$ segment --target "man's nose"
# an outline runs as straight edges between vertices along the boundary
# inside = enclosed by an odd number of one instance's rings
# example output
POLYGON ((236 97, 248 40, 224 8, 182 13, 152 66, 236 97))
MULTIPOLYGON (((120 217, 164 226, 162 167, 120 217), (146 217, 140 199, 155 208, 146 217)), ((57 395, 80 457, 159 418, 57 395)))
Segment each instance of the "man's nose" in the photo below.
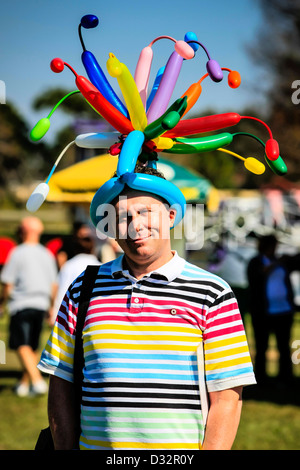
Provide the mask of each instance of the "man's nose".
POLYGON ((137 233, 143 229, 143 226, 141 218, 138 214, 132 216, 131 219, 128 230, 129 236, 135 236, 136 234, 137 233))

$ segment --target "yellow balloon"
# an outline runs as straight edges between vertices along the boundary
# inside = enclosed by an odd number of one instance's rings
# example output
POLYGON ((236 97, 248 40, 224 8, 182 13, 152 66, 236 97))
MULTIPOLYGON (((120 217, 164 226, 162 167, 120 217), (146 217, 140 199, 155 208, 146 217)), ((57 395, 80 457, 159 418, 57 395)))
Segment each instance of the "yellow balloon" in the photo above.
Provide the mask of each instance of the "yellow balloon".
POLYGON ((170 138, 160 136, 151 140, 156 143, 157 149, 163 150, 172 148, 174 144, 174 140, 170 138))
POLYGON ((246 169, 247 169, 251 172, 258 175, 263 174, 265 171, 265 165, 256 159, 252 157, 247 157, 249 158, 245 159, 244 165, 246 169))
POLYGON ((219 147, 218 151, 223 151, 221 152, 227 153, 243 161, 244 161, 244 165, 247 170, 255 174, 259 175, 264 173, 265 171, 265 165, 258 160, 253 157, 243 158, 245 157, 240 156, 240 155, 226 149, 220 148, 219 147))
POLYGON ((110 76, 117 78, 118 82, 120 88, 126 104, 131 121, 132 125, 135 128, 133 129, 142 131, 146 128, 147 124, 147 119, 145 110, 139 93, 133 77, 132 76, 126 65, 122 63, 116 58, 114 54, 109 53, 109 58, 107 62, 107 69, 110 76))

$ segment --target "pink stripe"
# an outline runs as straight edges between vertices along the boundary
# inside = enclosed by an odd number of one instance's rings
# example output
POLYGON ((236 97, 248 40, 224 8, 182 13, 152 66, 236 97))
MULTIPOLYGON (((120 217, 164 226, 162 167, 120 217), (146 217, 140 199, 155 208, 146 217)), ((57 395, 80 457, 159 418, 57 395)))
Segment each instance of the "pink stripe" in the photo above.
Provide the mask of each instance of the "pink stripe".
MULTIPOLYGON (((90 325, 105 321, 119 322, 130 323, 134 323, 138 325, 140 323, 149 323, 149 328, 156 323, 161 324, 167 323, 186 325, 188 320, 180 317, 173 318, 170 314, 170 318, 166 318, 157 316, 143 316, 139 313, 135 314, 137 315, 132 315, 132 314, 124 316, 111 315, 107 315, 99 316, 91 318, 92 317, 87 317, 86 324, 90 325)), ((197 326, 194 322, 192 326, 197 326)))
POLYGON ((207 324, 207 329, 211 328, 210 327, 214 327, 219 325, 223 325, 238 321, 242 322, 240 314, 236 313, 238 314, 228 316, 227 318, 220 318, 218 317, 214 320, 209 323, 209 326, 207 324))
MULTIPOLYGON (((225 328, 219 330, 211 331, 213 332, 205 331, 205 332, 203 336, 204 340, 214 338, 220 337, 238 332, 244 332, 244 329, 242 324, 236 326, 225 328)), ((234 338, 232 338, 232 342, 234 343, 234 338)))
MULTIPOLYGON (((90 303, 90 307, 96 307, 93 311, 100 311, 102 310, 107 311, 107 309, 112 309, 116 310, 116 308, 121 311, 128 311, 127 305, 127 301, 123 299, 108 299, 110 300, 103 299, 93 300, 90 303), (113 307, 108 306, 110 303, 113 307)), ((164 299, 158 299, 150 305, 152 307, 146 306, 143 309, 146 311, 151 311, 157 307, 155 306, 169 306, 166 308, 170 309, 171 308, 182 309, 186 312, 191 310, 188 303, 183 301, 171 299, 172 300, 164 299)), ((200 315, 205 315, 205 308, 193 306, 193 311, 200 315)), ((147 304, 151 303, 148 298, 146 300, 147 304)))

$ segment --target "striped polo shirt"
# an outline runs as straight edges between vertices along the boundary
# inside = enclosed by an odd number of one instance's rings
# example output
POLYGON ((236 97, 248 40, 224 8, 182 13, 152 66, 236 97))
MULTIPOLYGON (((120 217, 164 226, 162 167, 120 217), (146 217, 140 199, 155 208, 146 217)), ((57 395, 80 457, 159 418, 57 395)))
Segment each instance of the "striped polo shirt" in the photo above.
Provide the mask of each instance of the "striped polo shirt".
MULTIPOLYGON (((164 450, 200 450, 204 433, 198 384, 197 347, 203 342, 205 362, 205 378, 208 392, 256 383, 243 325, 235 298, 228 284, 218 277, 186 261, 175 252, 173 258, 167 264, 138 280, 122 267, 122 256, 113 261, 100 266, 84 324, 83 339, 85 361, 81 413, 80 449, 125 450, 159 449, 164 450)), ((77 310, 83 273, 71 285, 63 300, 52 332, 40 360, 39 369, 69 381, 73 380, 72 374, 77 310)))

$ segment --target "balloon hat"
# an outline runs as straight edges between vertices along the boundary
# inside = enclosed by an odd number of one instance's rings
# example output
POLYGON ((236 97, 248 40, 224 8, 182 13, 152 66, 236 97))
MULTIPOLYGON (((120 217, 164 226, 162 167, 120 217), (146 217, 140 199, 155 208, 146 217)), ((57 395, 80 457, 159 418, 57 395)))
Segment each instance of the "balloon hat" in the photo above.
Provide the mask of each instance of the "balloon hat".
POLYGON ((58 102, 47 116, 39 120, 32 130, 30 136, 33 141, 39 141, 50 128, 50 118, 62 102, 76 93, 81 93, 88 104, 112 126, 113 132, 80 134, 62 151, 52 168, 45 182, 39 184, 27 201, 27 210, 34 212, 39 208, 46 198, 49 190, 48 182, 66 151, 74 144, 82 148, 107 149, 110 154, 118 157, 116 176, 114 176, 99 188, 92 201, 90 208, 91 219, 96 227, 103 218, 103 208, 121 194, 126 185, 132 189, 149 192, 163 198, 171 206, 176 208, 175 225, 179 223, 185 212, 185 200, 183 194, 173 183, 152 174, 135 173, 136 164, 139 163, 155 169, 160 153, 200 155, 205 152, 218 151, 243 161, 245 169, 257 175, 264 173, 265 165, 254 157, 245 158, 226 148, 237 138, 242 136, 255 139, 264 149, 264 158, 268 166, 275 174, 284 175, 288 170, 280 154, 279 146, 267 124, 253 116, 242 116, 234 112, 213 115, 190 119, 181 119, 194 107, 202 92, 202 84, 208 76, 216 85, 223 80, 224 72, 228 72, 228 86, 234 89, 238 88, 241 82, 240 73, 227 67, 221 67, 217 61, 211 57, 207 49, 198 39, 194 32, 185 33, 184 40, 177 40, 170 36, 159 36, 142 49, 133 77, 125 64, 110 51, 106 65, 109 76, 117 81, 122 94, 123 101, 117 96, 94 55, 86 49, 82 34, 82 29, 94 29, 100 24, 96 15, 85 15, 81 20, 78 29, 79 37, 83 51, 81 57, 88 78, 77 73, 71 65, 59 58, 52 59, 50 66, 53 72, 60 73, 67 67, 74 75, 77 89, 69 93, 58 102), (207 55, 206 73, 194 83, 178 98, 171 102, 172 95, 184 62, 193 61, 200 46, 207 55), (153 56, 153 48, 158 41, 167 39, 174 44, 174 48, 166 64, 158 70, 150 94, 148 89, 153 56), (265 127, 269 139, 265 142, 254 135, 245 132, 210 134, 216 131, 234 126, 249 118, 265 127), (205 132, 211 135, 202 136, 205 132))
POLYGON ((145 138, 144 134, 138 130, 134 130, 127 137, 122 148, 119 158, 116 172, 116 176, 107 181, 96 193, 90 205, 90 214, 93 224, 97 227, 100 232, 104 230, 105 226, 101 226, 101 222, 104 216, 106 205, 110 203, 121 194, 125 187, 125 185, 134 190, 151 193, 158 196, 166 201, 172 208, 176 210, 176 214, 173 227, 179 223, 184 215, 186 207, 186 201, 181 191, 172 183, 156 175, 140 173, 135 173, 134 171, 138 158, 139 154, 145 138))

